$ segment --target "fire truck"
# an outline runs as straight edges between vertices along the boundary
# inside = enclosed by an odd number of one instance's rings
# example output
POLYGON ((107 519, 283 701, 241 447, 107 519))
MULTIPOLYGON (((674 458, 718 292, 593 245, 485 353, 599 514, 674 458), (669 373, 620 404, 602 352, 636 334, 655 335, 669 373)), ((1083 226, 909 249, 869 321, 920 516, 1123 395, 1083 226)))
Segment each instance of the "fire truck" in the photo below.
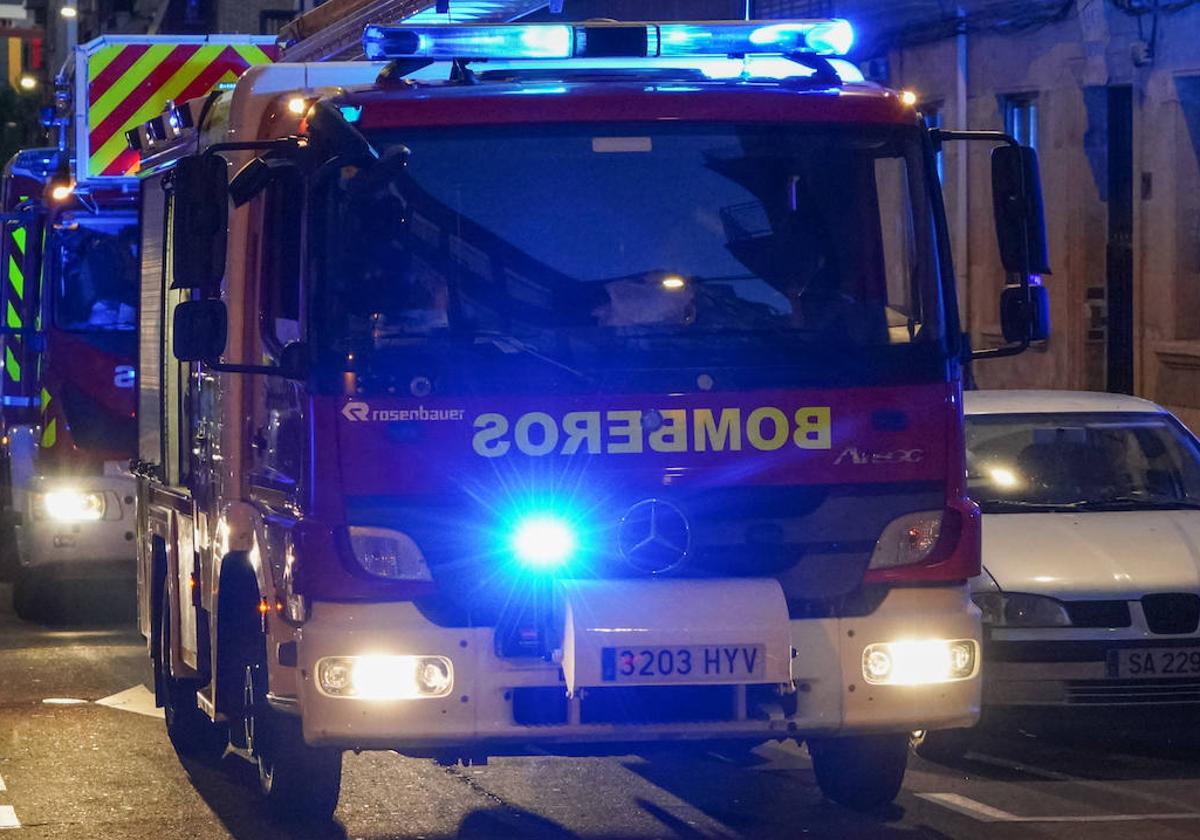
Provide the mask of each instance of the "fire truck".
POLYGON ((59 129, 58 147, 21 151, 6 166, 0 191, 5 227, 0 247, 5 273, 0 299, 5 316, 0 344, 4 360, 0 396, 4 425, 5 507, 18 550, 14 591, 15 610, 26 619, 46 616, 62 583, 122 577, 133 580, 135 559, 134 482, 128 465, 136 450, 135 370, 138 293, 138 221, 137 158, 123 136, 178 96, 201 96, 220 83, 230 84, 245 67, 270 60, 277 52, 273 40, 264 38, 109 36, 78 46, 57 79, 56 106, 48 122, 59 129))
POLYGON ((990 144, 999 254, 1012 279, 1000 302, 1007 344, 978 355, 1013 355, 1044 335, 1046 250, 1035 154, 1000 132, 931 132, 906 98, 868 82, 843 56, 854 34, 843 19, 758 22, 408 25, 366 27, 363 63, 282 63, 248 71, 225 98, 170 108, 160 122, 192 129, 138 134, 143 215, 138 498, 140 612, 169 736, 182 755, 242 757, 256 766, 264 801, 280 815, 330 817, 339 796, 342 751, 382 749, 453 764, 535 752, 593 756, 672 746, 804 741, 822 791, 835 802, 868 811, 893 800, 902 783, 911 731, 972 725, 979 712, 980 621, 965 582, 980 571, 978 510, 965 496, 960 382, 966 359, 934 153, 946 141, 990 144))

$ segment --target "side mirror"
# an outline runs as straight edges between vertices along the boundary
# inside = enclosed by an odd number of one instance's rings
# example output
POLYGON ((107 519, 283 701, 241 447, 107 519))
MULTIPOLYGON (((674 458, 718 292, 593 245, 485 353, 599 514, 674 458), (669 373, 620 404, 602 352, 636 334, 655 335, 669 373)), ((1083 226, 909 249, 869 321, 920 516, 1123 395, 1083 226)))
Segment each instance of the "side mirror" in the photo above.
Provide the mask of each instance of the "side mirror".
POLYGON ((170 189, 173 197, 172 288, 215 289, 224 274, 228 217, 228 174, 226 161, 215 154, 181 158, 172 174, 170 189))
POLYGON ((1046 287, 1039 284, 1005 286, 1002 292, 1000 311, 1002 332, 1006 342, 1013 343, 1024 342, 1027 336, 1029 341, 1044 341, 1050 337, 1050 322, 1049 299, 1046 287))
POLYGON ((299 172, 297 165, 292 161, 278 158, 256 157, 243 166, 229 183, 228 192, 236 208, 240 207, 267 189, 272 183, 286 173, 299 172))
POLYGON ((307 343, 300 341, 293 341, 284 346, 280 353, 278 363, 278 373, 287 379, 300 380, 307 380, 309 369, 309 349, 307 343))
POLYGON ((186 362, 199 361, 215 361, 224 353, 227 337, 227 316, 224 303, 215 299, 181 301, 175 308, 172 325, 172 350, 177 360, 186 362))
POLYGON ((997 238, 1002 262, 1006 272, 1025 275, 1040 275, 1050 273, 1045 227, 1043 201, 1037 155, 1033 149, 1025 146, 1003 145, 991 152, 993 201, 997 238))

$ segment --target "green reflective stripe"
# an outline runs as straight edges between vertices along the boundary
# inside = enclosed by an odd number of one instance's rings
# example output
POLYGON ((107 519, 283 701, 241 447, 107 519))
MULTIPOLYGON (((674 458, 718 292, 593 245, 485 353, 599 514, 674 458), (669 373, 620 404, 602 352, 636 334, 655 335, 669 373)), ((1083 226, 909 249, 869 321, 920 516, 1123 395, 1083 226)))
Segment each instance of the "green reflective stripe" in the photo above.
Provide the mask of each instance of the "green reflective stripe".
POLYGON ((12 286, 18 297, 23 299, 24 295, 24 275, 14 256, 10 255, 9 266, 9 279, 12 286))
POLYGON ((45 413, 51 400, 51 394, 44 388, 42 388, 40 394, 40 401, 39 403, 43 414, 45 413))
POLYGON ((40 444, 42 448, 50 448, 54 446, 56 442, 56 419, 51 419, 44 429, 40 444))
POLYGON ((12 235, 14 241, 19 252, 24 256, 26 249, 26 243, 27 231, 25 227, 18 227, 13 230, 12 235))
POLYGON ((11 300, 7 302, 7 311, 6 326, 13 328, 22 328, 22 322, 20 317, 11 300))
POLYGON ((14 355, 11 348, 5 348, 5 370, 8 376, 13 381, 18 383, 21 379, 21 367, 14 355))

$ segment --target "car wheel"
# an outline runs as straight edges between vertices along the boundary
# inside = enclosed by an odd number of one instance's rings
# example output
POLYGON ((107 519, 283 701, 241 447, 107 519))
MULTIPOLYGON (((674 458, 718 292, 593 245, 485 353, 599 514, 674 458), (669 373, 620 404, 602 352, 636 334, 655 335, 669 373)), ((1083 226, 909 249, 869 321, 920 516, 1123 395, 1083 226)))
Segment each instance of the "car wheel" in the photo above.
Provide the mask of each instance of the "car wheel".
POLYGON ((201 685, 195 680, 172 677, 170 668, 172 644, 170 604, 169 594, 164 587, 159 639, 159 651, 154 663, 156 683, 160 686, 167 732, 172 745, 180 756, 213 764, 223 756, 227 745, 227 733, 224 727, 213 723, 196 704, 196 692, 201 685))
POLYGON ((273 710, 267 702, 267 666, 264 640, 259 635, 252 644, 248 643, 242 660, 243 678, 243 700, 241 741, 257 763, 259 788, 270 812, 278 819, 292 821, 299 819, 322 822, 330 821, 335 810, 340 793, 342 754, 339 750, 312 748, 304 742, 299 719, 273 710))
POLYGON ((909 748, 909 734, 889 734, 832 738, 813 738, 807 742, 817 782, 823 794, 835 803, 859 812, 875 812, 890 804, 898 794, 904 778, 909 748))

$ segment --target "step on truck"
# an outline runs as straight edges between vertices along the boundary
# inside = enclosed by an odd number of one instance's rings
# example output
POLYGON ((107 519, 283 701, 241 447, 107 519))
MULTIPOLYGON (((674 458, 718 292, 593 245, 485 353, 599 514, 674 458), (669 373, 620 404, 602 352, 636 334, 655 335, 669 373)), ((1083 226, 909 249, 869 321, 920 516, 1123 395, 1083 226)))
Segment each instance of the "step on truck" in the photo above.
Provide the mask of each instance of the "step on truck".
POLYGON ((271 59, 278 52, 271 38, 203 36, 106 36, 76 47, 58 77, 55 104, 45 121, 58 129, 58 147, 20 151, 5 167, 0 194, 5 220, 0 247, 3 370, 0 374, 0 411, 3 415, 3 513, 16 549, 14 607, 23 618, 46 617, 63 583, 122 579, 133 582, 135 556, 135 483, 129 469, 138 441, 135 411, 139 224, 137 154, 128 147, 124 132, 158 113, 172 98, 201 96, 220 83, 230 83, 248 66, 271 59))
POLYGON ((139 132, 143 210, 139 518, 142 613, 169 735, 181 754, 214 757, 231 752, 255 764, 265 802, 279 814, 329 817, 338 801, 342 751, 380 749, 452 763, 531 753, 598 755, 672 746, 804 741, 824 794, 852 808, 877 809, 899 792, 912 731, 971 725, 979 713, 980 620, 965 583, 980 571, 978 510, 964 495, 961 382, 966 359, 934 153, 941 142, 990 143, 1000 253, 1013 281, 1000 302, 1009 344, 982 354, 1013 354, 1044 335, 1044 289, 1029 279, 1047 270, 1036 157, 1004 134, 931 132, 904 97, 867 82, 843 55, 853 35, 845 20, 366 27, 363 62, 255 67, 204 114, 168 112, 166 122, 195 125, 172 140, 139 132))

